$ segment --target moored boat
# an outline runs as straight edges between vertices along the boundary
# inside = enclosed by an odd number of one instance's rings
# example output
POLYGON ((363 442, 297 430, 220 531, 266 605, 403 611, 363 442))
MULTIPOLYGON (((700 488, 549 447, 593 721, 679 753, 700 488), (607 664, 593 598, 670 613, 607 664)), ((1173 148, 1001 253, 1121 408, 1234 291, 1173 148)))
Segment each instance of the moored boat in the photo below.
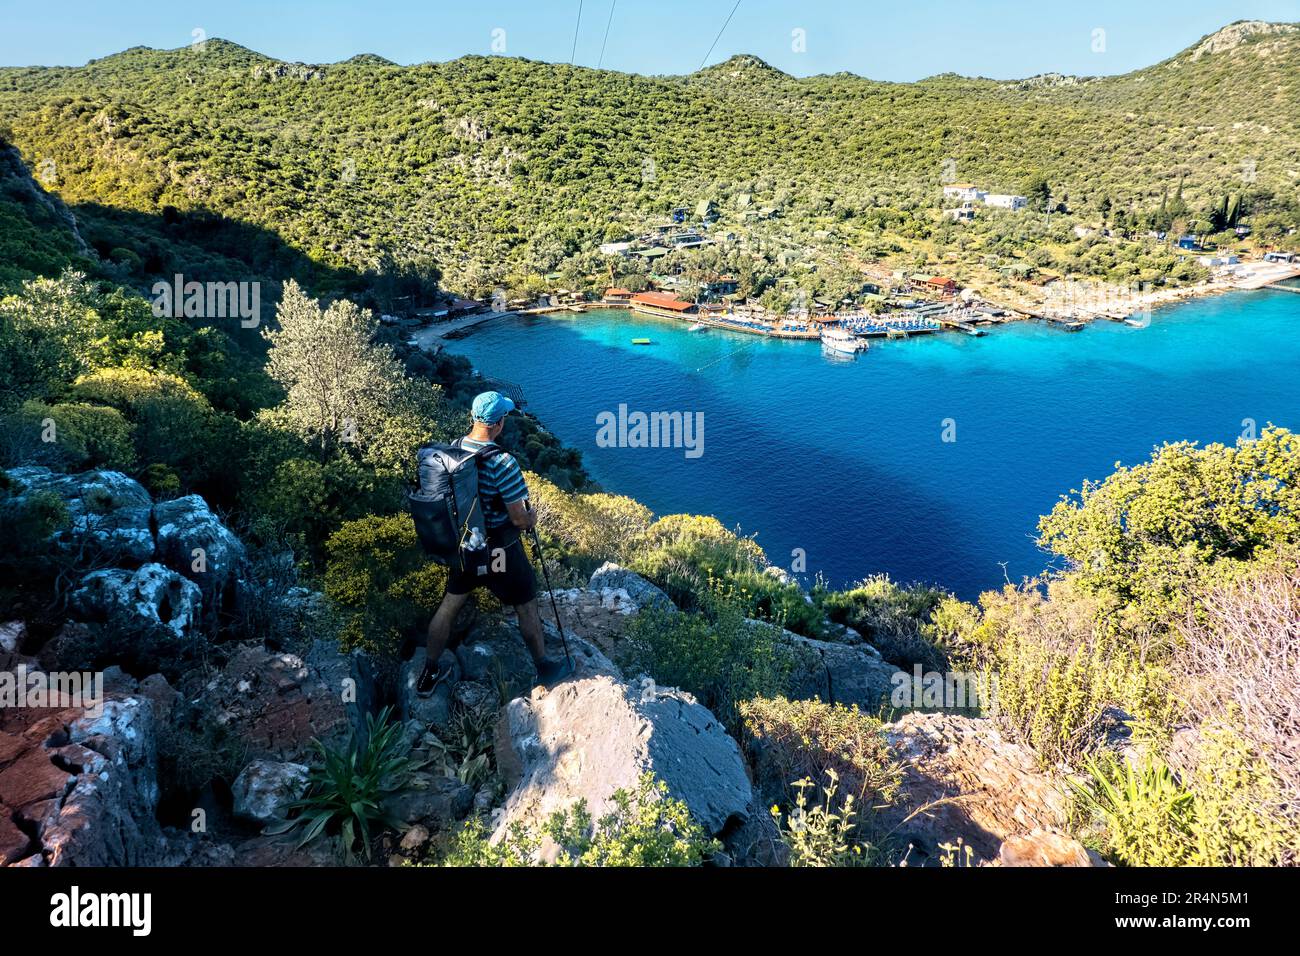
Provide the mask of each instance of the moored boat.
POLYGON ((842 354, 854 354, 869 349, 868 341, 859 338, 850 332, 842 328, 831 326, 822 330, 820 337, 823 347, 831 351, 842 354))

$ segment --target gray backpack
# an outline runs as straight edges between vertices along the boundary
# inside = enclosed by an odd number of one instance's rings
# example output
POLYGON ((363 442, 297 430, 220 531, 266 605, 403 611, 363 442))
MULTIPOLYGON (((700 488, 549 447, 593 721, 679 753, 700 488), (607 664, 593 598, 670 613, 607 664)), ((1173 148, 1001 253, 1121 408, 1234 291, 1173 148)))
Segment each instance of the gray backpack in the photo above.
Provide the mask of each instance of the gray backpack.
POLYGON ((417 452, 418 486, 408 494, 408 505, 413 518, 417 535, 426 554, 437 563, 462 569, 487 567, 489 559, 486 524, 479 493, 478 462, 503 451, 492 442, 477 450, 467 450, 457 443, 450 445, 424 445, 417 452))

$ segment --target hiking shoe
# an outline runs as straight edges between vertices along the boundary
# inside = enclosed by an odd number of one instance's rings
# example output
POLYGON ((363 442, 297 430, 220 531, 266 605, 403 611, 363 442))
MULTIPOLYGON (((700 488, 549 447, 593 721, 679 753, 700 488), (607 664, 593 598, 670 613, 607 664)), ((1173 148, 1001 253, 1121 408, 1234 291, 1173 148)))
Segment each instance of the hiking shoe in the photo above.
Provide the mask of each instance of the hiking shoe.
POLYGON ((559 660, 546 659, 536 662, 536 666, 538 674, 538 683, 549 688, 573 674, 575 668, 572 660, 567 657, 559 660))
POLYGON ((443 665, 439 661, 437 665, 432 665, 426 662, 426 664, 417 680, 415 688, 417 696, 424 697, 430 696, 440 684, 449 678, 451 671, 450 665, 443 665))

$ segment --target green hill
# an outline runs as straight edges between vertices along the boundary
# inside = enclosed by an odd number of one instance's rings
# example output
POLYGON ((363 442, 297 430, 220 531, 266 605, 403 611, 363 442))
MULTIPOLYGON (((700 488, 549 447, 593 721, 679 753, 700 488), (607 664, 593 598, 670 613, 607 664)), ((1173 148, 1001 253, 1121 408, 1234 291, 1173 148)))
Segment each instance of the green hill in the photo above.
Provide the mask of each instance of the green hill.
POLYGON ((1164 223, 1215 232, 1206 218, 1216 206, 1238 201, 1261 238, 1282 234, 1300 220, 1300 27, 1243 22, 1225 28, 1171 59, 1128 75, 1098 78, 1040 77, 1010 83, 945 75, 903 85, 843 74, 796 79, 746 55, 686 76, 648 77, 507 58, 464 57, 452 62, 401 67, 368 55, 331 65, 284 64, 223 40, 171 51, 136 48, 75 68, 0 68, 0 123, 30 166, 51 160, 58 180, 48 186, 77 210, 91 244, 104 256, 148 240, 146 227, 116 221, 110 212, 213 214, 264 229, 326 269, 363 273, 407 269, 436 276, 458 291, 524 290, 556 271, 575 285, 609 277, 596 245, 629 236, 678 206, 713 199, 723 215, 718 227, 744 243, 719 246, 698 261, 738 272, 751 294, 788 274, 816 293, 851 290, 861 262, 908 268, 941 261, 960 278, 983 279, 1007 263, 1116 280, 1195 278, 1186 262, 1145 242, 1124 251, 1072 236, 1070 224, 1111 225, 1137 238, 1165 208, 1164 223), (943 221, 940 184, 956 176, 994 192, 1050 193, 1058 218, 988 212, 969 228, 943 221), (771 219, 742 214, 746 208, 774 210, 771 219))

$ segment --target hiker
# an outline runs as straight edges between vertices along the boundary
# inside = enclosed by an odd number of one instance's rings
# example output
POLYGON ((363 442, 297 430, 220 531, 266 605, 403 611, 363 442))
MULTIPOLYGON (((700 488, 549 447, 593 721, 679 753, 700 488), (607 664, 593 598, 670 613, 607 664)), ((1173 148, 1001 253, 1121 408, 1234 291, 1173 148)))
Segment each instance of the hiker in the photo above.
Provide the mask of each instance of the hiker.
MULTIPOLYGON (((439 661, 448 643, 453 621, 475 588, 485 587, 505 605, 514 608, 522 637, 534 661, 540 682, 549 686, 569 675, 574 667, 569 657, 557 661, 546 657, 543 630, 538 607, 536 580, 522 540, 522 533, 533 530, 537 521, 528 499, 528 489, 517 461, 509 453, 498 450, 476 456, 478 475, 478 499, 487 533, 485 564, 450 562, 445 595, 428 626, 426 665, 417 682, 416 693, 428 696, 449 674, 439 661)), ((492 446, 504 427, 506 417, 515 407, 513 400, 495 391, 481 393, 472 402, 472 428, 455 446, 471 453, 492 446)))

